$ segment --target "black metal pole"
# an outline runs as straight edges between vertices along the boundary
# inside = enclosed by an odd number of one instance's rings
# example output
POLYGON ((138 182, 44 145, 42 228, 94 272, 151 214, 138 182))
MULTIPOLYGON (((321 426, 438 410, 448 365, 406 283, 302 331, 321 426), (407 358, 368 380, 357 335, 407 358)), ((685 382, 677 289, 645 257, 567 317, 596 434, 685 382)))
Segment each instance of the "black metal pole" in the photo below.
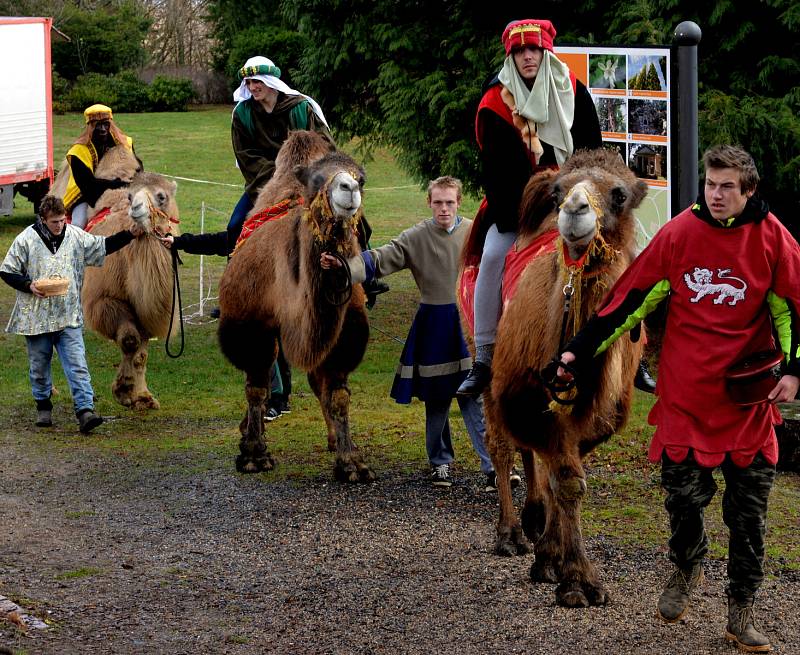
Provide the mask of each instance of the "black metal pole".
POLYGON ((673 44, 677 46, 678 72, 678 106, 679 114, 678 121, 679 155, 678 206, 672 209, 680 212, 694 202, 698 194, 698 85, 697 62, 697 46, 701 39, 702 33, 700 27, 692 21, 684 21, 677 26, 674 33, 673 44))

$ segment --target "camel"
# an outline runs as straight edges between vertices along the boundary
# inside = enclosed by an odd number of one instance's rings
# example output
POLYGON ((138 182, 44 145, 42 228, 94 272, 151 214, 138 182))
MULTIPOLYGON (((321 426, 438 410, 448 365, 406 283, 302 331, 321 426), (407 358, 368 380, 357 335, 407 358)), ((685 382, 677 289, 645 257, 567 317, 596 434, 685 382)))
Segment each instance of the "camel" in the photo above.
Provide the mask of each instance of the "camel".
POLYGON ((521 206, 519 246, 557 228, 555 247, 533 259, 522 272, 515 295, 507 302, 499 324, 490 387, 485 394, 487 445, 497 472, 500 509, 494 552, 501 555, 520 555, 530 552, 529 540, 534 543, 535 559, 529 574, 534 581, 557 582, 556 601, 566 607, 583 607, 606 604, 609 595, 586 553, 580 527, 581 500, 587 489, 582 458, 622 427, 627 419, 632 399, 634 377, 643 345, 625 335, 597 358, 581 380, 572 405, 559 405, 545 386, 541 372, 558 354, 562 344, 562 323, 567 327, 564 341, 588 320, 604 295, 634 258, 635 221, 633 211, 645 197, 646 185, 629 170, 616 152, 602 150, 578 152, 558 171, 534 176, 526 187, 521 206), (513 503, 509 475, 517 449, 521 452, 527 480, 527 494, 519 522, 513 503), (574 287, 566 319, 564 310, 568 284, 574 287), (582 268, 576 263, 586 254, 582 268))
POLYGON ((219 340, 222 351, 233 365, 245 372, 246 413, 240 425, 240 453, 235 460, 238 472, 250 473, 272 470, 276 464, 266 442, 264 414, 270 391, 269 373, 277 354, 279 336, 288 362, 307 372, 309 383, 320 403, 328 431, 328 442, 336 451, 334 474, 339 481, 366 482, 376 478, 352 442, 349 421, 350 390, 347 386, 348 376, 362 360, 369 336, 364 294, 360 285, 343 284, 340 270, 323 270, 319 264, 322 251, 337 253, 345 259, 359 252, 355 233, 360 215, 364 172, 348 155, 332 150, 330 144, 315 132, 292 131, 276 159, 276 174, 260 193, 252 214, 295 195, 302 187, 302 204, 292 206, 285 217, 265 223, 238 247, 221 279, 219 290, 219 340))
MULTIPOLYGON (((129 187, 105 191, 89 214, 88 230, 97 235, 108 235, 129 227, 134 220, 143 224, 148 234, 107 257, 102 267, 87 269, 82 294, 82 303, 86 320, 91 329, 115 342, 121 350, 122 357, 112 389, 114 397, 121 405, 135 409, 157 409, 161 406, 146 385, 146 371, 149 338, 168 338, 170 322, 174 332, 179 324, 177 303, 173 306, 173 272, 171 255, 155 235, 178 234, 179 215, 175 199, 176 183, 155 173, 139 172, 132 177, 129 187), (94 225, 100 208, 110 208, 110 213, 94 225)), ((108 153, 98 165, 98 177, 108 171, 108 153)))

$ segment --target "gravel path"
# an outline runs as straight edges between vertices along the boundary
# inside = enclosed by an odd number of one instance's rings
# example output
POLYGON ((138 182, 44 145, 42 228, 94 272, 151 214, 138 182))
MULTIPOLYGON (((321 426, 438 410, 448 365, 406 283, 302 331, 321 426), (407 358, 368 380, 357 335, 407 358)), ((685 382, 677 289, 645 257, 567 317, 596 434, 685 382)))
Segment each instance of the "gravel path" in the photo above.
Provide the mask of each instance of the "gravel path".
MULTIPOLYGON (((195 462, 177 455, 151 466, 121 458, 110 472, 108 459, 80 460, 81 452, 63 447, 46 456, 19 436, 0 435, 3 460, 0 464, 0 592, 53 625, 49 630, 23 633, 8 621, 0 621, 0 646, 39 654, 264 653, 608 653, 687 654, 736 652, 724 643, 724 562, 709 562, 706 581, 686 622, 668 627, 654 619, 654 604, 669 567, 663 554, 623 547, 607 539, 590 540, 589 549, 610 589, 613 603, 604 609, 568 610, 554 606, 553 585, 531 585, 527 576, 532 557, 504 559, 491 554, 497 498, 480 490, 480 475, 460 471, 456 486, 446 491, 430 488, 425 473, 388 472, 375 484, 345 487, 326 477, 313 480, 272 482, 265 476, 236 476, 230 460, 210 462, 210 470, 195 472, 195 462)), ((757 608, 761 628, 772 637, 775 652, 800 654, 800 576, 790 574, 766 582, 757 608)))

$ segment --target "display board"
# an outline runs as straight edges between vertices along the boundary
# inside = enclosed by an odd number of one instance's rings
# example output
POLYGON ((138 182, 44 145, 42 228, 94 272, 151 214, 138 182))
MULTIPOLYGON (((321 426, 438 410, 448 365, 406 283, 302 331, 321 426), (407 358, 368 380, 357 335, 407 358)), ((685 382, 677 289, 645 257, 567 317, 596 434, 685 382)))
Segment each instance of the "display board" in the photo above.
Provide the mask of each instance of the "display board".
POLYGON ((670 121, 670 49, 666 48, 586 46, 574 47, 559 46, 555 48, 555 53, 587 87, 593 99, 600 123, 604 145, 619 152, 628 165, 648 186, 648 195, 636 213, 640 244, 645 245, 656 231, 672 216, 671 197, 671 185, 672 155, 670 147, 671 128, 670 121))

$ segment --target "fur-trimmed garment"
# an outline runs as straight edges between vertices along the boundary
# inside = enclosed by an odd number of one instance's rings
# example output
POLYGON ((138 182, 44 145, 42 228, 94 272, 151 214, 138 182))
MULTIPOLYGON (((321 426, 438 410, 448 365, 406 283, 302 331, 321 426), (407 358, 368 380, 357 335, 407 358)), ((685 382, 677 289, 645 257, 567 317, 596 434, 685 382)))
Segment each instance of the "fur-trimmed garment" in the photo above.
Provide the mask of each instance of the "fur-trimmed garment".
POLYGON ((658 399, 649 416, 649 422, 657 426, 649 451, 651 461, 659 461, 664 452, 674 463, 683 461, 691 449, 699 466, 717 467, 729 453, 736 466, 748 466, 759 451, 771 465, 777 463, 777 444, 773 425, 781 421, 777 408, 768 402, 746 407, 736 405, 726 392, 725 375, 734 363, 748 355, 774 347, 773 326, 786 359, 785 373, 800 376, 798 353, 798 311, 800 307, 800 247, 765 204, 753 196, 740 216, 725 226, 711 217, 702 200, 665 224, 606 296, 596 315, 564 349, 576 354, 576 364, 582 368, 628 328, 640 322, 663 298, 670 298, 656 392, 658 399))

